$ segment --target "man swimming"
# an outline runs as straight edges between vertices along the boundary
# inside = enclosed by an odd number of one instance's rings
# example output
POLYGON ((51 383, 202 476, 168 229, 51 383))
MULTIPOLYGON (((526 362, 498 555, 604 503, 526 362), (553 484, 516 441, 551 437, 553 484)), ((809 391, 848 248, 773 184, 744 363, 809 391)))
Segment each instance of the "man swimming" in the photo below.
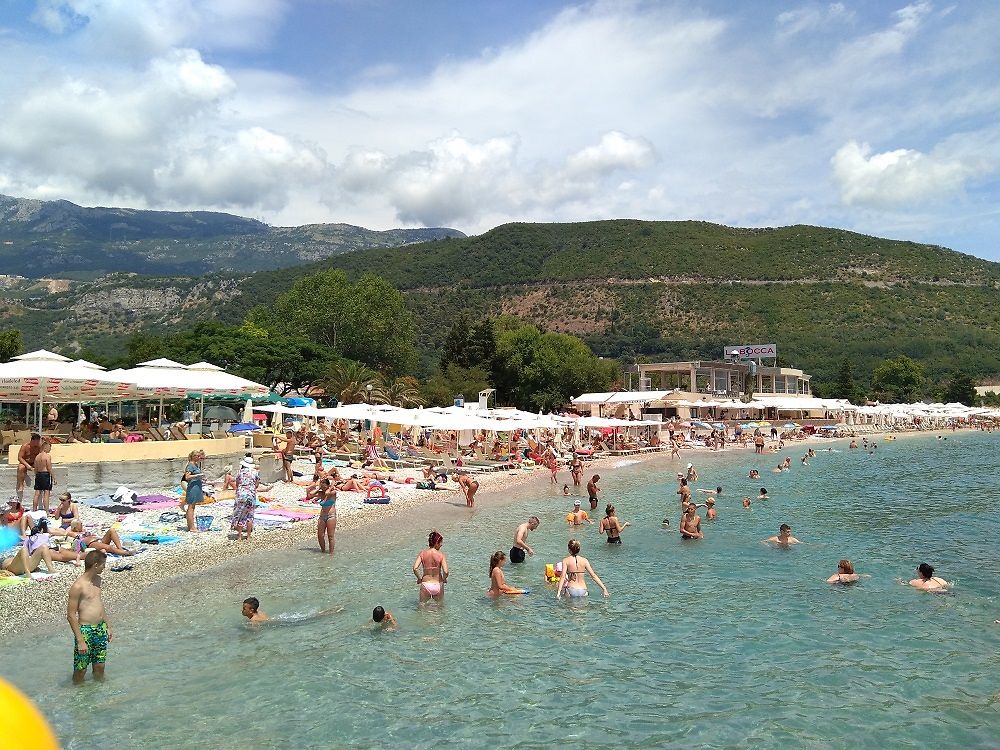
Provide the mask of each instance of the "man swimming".
POLYGON ((260 604, 258 599, 254 597, 249 597, 242 602, 242 615, 248 619, 252 623, 266 622, 270 619, 266 614, 259 609, 260 604))
POLYGON ((801 543, 799 540, 791 535, 792 528, 787 524, 781 524, 778 535, 767 538, 762 543, 787 549, 792 545, 801 543))

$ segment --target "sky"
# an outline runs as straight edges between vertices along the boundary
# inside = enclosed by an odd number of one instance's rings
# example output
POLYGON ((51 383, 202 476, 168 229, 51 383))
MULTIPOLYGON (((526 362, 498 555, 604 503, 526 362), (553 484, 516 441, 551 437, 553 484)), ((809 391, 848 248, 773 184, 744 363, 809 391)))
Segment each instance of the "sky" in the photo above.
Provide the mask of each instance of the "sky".
POLYGON ((1000 2, 952 0, 799 2, 476 0, 0 0, 0 194, 137 208, 220 210, 258 218, 278 226, 341 221, 377 229, 401 226, 450 226, 471 234, 511 221, 552 222, 618 218, 707 220, 733 226, 819 225, 936 244, 999 261, 1000 252, 1000 2))

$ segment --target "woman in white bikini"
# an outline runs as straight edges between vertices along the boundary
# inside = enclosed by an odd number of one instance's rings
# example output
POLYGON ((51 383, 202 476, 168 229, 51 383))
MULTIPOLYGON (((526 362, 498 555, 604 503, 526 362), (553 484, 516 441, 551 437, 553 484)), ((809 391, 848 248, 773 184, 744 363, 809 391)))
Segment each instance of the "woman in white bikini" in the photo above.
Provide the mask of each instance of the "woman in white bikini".
POLYGON ((569 555, 562 562, 562 572, 557 591, 557 599, 560 599, 564 589, 571 598, 587 597, 588 593, 584 574, 589 574, 594 581, 601 589, 605 598, 610 595, 607 589, 596 573, 587 559, 579 556, 581 546, 579 541, 571 539, 568 544, 569 555))
POLYGON ((448 568, 445 554, 440 551, 443 540, 443 536, 435 530, 431 532, 428 538, 428 547, 418 554, 412 568, 419 585, 419 599, 420 603, 432 600, 443 603, 444 595, 444 588, 448 575, 448 568))

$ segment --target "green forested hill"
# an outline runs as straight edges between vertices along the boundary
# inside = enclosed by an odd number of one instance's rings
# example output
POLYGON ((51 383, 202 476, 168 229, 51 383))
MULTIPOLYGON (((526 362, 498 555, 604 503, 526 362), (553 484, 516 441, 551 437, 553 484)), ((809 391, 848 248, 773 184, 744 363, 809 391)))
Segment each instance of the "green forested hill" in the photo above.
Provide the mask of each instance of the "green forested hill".
POLYGON ((851 357, 862 374, 883 358, 905 352, 925 363, 932 378, 963 370, 980 375, 1000 373, 1000 265, 936 246, 876 238, 840 230, 803 226, 768 229, 736 229, 700 222, 651 222, 618 220, 568 224, 509 224, 472 238, 442 240, 389 250, 371 249, 284 271, 257 273, 241 284, 244 293, 217 313, 227 320, 239 320, 256 300, 271 298, 306 273, 329 268, 344 270, 351 278, 374 271, 402 289, 417 317, 421 345, 427 350, 439 346, 460 309, 473 317, 510 312, 548 329, 579 334, 601 354, 626 360, 718 357, 726 344, 777 341, 786 360, 815 373, 819 382, 831 379, 844 356, 851 357))
POLYGON ((323 269, 341 269, 352 279, 368 272, 379 274, 404 291, 407 305, 413 310, 424 366, 429 367, 457 315, 463 311, 473 318, 511 313, 544 329, 579 334, 602 355, 624 361, 719 357, 725 344, 778 342, 784 360, 814 373, 818 382, 832 379, 843 357, 851 357, 862 380, 879 360, 904 353, 924 363, 931 378, 940 379, 960 370, 978 376, 1000 376, 1000 265, 939 247, 876 238, 839 230, 800 226, 771 229, 736 229, 699 222, 650 222, 620 220, 569 224, 509 224, 476 237, 446 239, 390 249, 359 250, 307 265, 241 276, 188 278, 109 277, 56 293, 23 292, 27 301, 9 305, 2 317, 31 329, 31 338, 47 344, 71 341, 100 350, 121 346, 122 334, 143 327, 162 332, 210 317, 238 323, 255 304, 266 304, 304 275, 323 269))

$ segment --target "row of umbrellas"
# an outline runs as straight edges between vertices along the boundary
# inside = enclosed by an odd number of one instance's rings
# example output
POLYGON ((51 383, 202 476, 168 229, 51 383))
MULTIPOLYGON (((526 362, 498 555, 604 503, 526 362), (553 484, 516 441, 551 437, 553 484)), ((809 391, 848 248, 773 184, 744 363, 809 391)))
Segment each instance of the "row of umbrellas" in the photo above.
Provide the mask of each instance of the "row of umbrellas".
POLYGON ((208 362, 186 365, 167 359, 157 359, 142 363, 136 368, 108 370, 86 360, 72 360, 44 349, 12 358, 10 362, 0 364, 0 401, 24 403, 163 398, 184 398, 190 395, 228 395, 241 398, 267 396, 270 392, 268 387, 231 374, 208 362))

